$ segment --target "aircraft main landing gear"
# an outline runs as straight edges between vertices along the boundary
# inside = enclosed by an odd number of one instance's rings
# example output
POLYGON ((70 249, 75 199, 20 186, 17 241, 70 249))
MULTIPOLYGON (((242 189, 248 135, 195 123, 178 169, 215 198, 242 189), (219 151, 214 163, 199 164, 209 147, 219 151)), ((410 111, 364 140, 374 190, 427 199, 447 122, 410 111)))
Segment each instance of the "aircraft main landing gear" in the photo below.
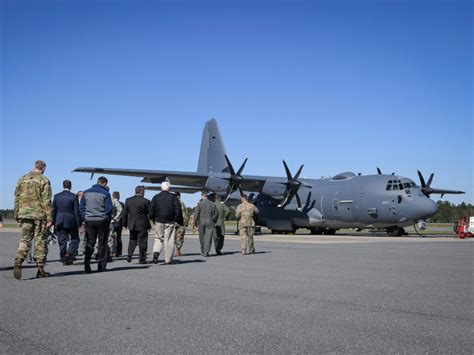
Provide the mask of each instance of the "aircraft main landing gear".
POLYGON ((316 235, 323 235, 321 234, 328 235, 333 235, 336 233, 336 229, 330 228, 324 228, 316 227, 310 229, 311 234, 316 235))
POLYGON ((407 235, 407 234, 403 227, 394 227, 390 228, 387 228, 386 231, 388 236, 400 236, 407 235))

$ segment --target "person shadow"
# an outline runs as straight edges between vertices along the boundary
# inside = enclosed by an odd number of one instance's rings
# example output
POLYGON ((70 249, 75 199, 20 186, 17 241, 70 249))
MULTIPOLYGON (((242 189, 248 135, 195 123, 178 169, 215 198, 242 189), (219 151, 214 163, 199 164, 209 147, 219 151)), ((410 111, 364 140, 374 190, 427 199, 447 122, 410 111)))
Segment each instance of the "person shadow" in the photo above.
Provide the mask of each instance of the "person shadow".
MULTIPOLYGON (((86 272, 82 269, 80 270, 63 271, 61 272, 51 273, 48 278, 65 277, 70 276, 83 275, 87 275, 98 274, 99 272, 95 270, 93 270, 91 274, 84 273, 86 272)), ((106 269, 107 270, 99 273, 107 273, 120 271, 133 270, 144 269, 148 269, 150 266, 145 265, 141 264, 143 265, 132 266, 118 267, 114 268, 106 269)), ((36 277, 32 277, 28 278, 21 279, 25 281, 32 280, 36 279, 36 277)))

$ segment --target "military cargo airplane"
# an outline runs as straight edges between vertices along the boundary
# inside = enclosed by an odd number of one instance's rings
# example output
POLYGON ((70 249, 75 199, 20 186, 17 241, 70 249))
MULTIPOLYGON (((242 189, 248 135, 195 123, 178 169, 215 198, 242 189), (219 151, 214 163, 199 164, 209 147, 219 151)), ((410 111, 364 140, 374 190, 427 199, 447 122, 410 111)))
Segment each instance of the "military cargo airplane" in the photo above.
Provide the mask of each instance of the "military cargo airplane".
MULTIPOLYGON (((423 175, 418 171, 421 186, 408 178, 393 174, 383 174, 378 167, 375 175, 364 175, 345 172, 330 178, 314 179, 300 178, 303 164, 293 176, 287 164, 283 161, 286 177, 256 176, 242 174, 248 159, 236 171, 228 158, 216 119, 212 119, 205 124, 197 171, 193 172, 181 172, 158 170, 116 169, 112 168, 82 167, 74 169, 75 172, 98 173, 106 175, 116 175, 141 177, 144 183, 158 184, 169 180, 174 191, 193 193, 202 190, 222 195, 226 202, 232 204, 239 200, 240 195, 248 192, 251 200, 260 210, 259 220, 261 225, 270 229, 275 233, 295 232, 299 228, 307 228, 314 234, 333 234, 339 229, 344 228, 384 230, 390 235, 403 235, 405 226, 416 225, 423 230, 426 226, 425 220, 436 213, 438 209, 437 204, 428 197, 432 194, 462 194, 462 191, 431 188, 434 174, 425 182, 423 175)), ((157 189, 158 185, 149 185, 147 189, 157 189)))

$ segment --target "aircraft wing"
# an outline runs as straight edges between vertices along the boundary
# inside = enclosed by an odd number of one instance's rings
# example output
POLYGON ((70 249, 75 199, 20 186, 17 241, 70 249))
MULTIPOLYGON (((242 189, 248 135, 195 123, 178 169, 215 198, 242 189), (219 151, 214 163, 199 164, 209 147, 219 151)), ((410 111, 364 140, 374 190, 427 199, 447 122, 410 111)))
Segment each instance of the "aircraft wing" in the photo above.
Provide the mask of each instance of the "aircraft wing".
POLYGON ((454 190, 438 189, 434 188, 430 188, 429 194, 440 194, 442 195, 447 194, 463 194, 466 192, 462 191, 454 190))
MULTIPOLYGON (((188 187, 193 188, 196 192, 205 189, 207 180, 211 176, 207 173, 166 171, 158 170, 123 169, 92 167, 80 167, 73 170, 73 172, 78 172, 95 174, 128 176, 135 177, 141 177, 143 182, 148 183, 159 184, 166 180, 170 181, 172 185, 179 185, 183 187, 188 187)), ((241 186, 244 191, 256 192, 261 192, 263 186, 269 177, 250 176, 246 175, 241 185, 241 186)), ((177 190, 173 191, 187 192, 192 193, 191 191, 177 190)))
POLYGON ((207 173, 185 172, 179 172, 156 170, 125 169, 89 167, 80 167, 73 170, 73 172, 79 172, 95 174, 128 176, 137 177, 142 177, 142 182, 151 183, 160 183, 168 179, 170 180, 172 184, 179 185, 196 187, 197 188, 204 188, 209 175, 207 173))
MULTIPOLYGON (((192 194, 203 190, 205 190, 197 187, 177 186, 173 186, 173 184, 170 188, 171 192, 188 193, 192 194)), ((157 191, 161 191, 161 186, 144 186, 145 190, 157 191)))
POLYGON ((241 184, 241 186, 244 191, 261 192, 263 187, 265 183, 270 177, 255 176, 251 176, 245 175, 242 177, 244 178, 241 184))

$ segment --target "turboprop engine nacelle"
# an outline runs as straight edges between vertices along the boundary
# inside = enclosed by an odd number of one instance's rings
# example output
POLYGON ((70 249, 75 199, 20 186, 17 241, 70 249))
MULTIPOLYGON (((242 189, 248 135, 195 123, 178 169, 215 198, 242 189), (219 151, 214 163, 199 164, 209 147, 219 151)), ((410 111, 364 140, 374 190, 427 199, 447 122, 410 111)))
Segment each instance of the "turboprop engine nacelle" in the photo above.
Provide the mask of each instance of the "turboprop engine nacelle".
POLYGON ((281 199, 284 197, 286 190, 286 186, 281 183, 278 182, 266 181, 262 189, 262 193, 276 199, 281 199))
POLYGON ((211 177, 208 178, 206 182, 206 186, 207 190, 220 193, 222 192, 226 192, 229 184, 228 180, 211 176, 211 177))

